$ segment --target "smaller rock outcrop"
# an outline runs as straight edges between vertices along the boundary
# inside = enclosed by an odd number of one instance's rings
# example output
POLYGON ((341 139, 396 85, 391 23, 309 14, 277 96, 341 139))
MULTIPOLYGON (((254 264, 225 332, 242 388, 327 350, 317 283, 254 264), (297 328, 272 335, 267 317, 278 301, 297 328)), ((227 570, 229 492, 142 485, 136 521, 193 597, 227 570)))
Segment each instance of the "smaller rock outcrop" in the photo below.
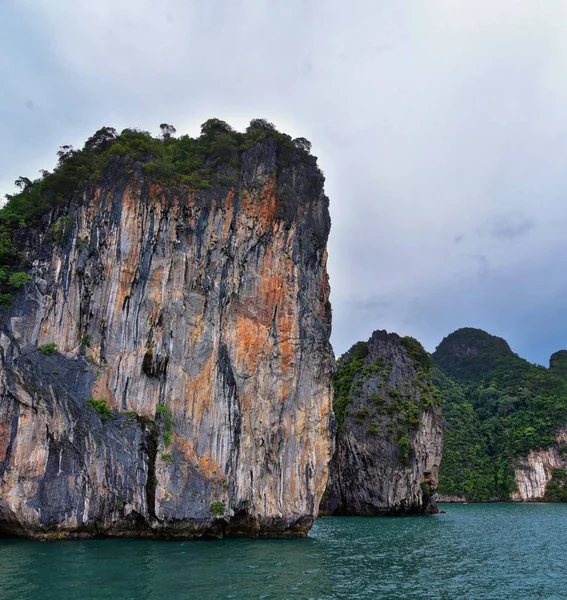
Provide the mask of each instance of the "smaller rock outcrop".
POLYGON ((562 428, 557 435, 557 445, 544 450, 532 450, 527 457, 519 460, 515 466, 514 474, 517 490, 510 498, 514 501, 567 501, 567 489, 565 485, 567 476, 567 428, 562 428))
POLYGON ((416 340, 376 330, 367 343, 360 342, 352 347, 339 361, 335 381, 335 396, 334 407, 337 420, 336 448, 330 467, 330 478, 320 509, 321 514, 334 515, 383 515, 438 512, 432 495, 436 487, 443 442, 443 428, 437 405, 438 398, 429 373, 430 363, 429 355, 416 340))

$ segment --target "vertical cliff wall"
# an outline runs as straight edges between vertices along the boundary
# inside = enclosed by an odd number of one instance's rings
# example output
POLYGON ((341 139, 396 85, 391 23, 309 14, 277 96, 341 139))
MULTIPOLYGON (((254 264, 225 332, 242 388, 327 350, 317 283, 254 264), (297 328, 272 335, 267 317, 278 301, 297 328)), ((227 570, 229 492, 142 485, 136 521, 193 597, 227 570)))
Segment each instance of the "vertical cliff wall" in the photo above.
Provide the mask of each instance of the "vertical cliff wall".
POLYGON ((517 489, 511 496, 512 501, 524 501, 567 500, 567 490, 564 485, 567 477, 567 428, 562 428, 559 432, 557 438, 557 445, 545 450, 532 450, 527 457, 518 460, 514 466, 514 476, 517 489), (554 498, 553 489, 547 489, 552 480, 557 488, 556 492, 561 492, 554 498))
POLYGON ((254 535, 305 535, 317 514, 332 450, 330 431, 333 357, 329 341, 331 319, 325 248, 330 226, 328 203, 315 158, 295 147, 282 166, 278 140, 270 137, 241 154, 237 172, 227 172, 236 185, 214 186, 199 192, 160 186, 145 176, 140 164, 125 158, 114 159, 97 185, 86 186, 79 200, 46 216, 28 244, 33 258, 33 283, 25 287, 3 320, 0 338, 0 529, 34 537, 90 534, 187 536, 254 535))
POLYGON ((437 512, 432 496, 436 487, 443 442, 442 422, 438 411, 436 394, 429 371, 429 356, 416 340, 376 330, 367 343, 358 343, 340 359, 335 381, 335 407, 338 423, 335 453, 331 462, 330 479, 321 508, 325 514, 364 515, 403 514, 413 512, 437 512))

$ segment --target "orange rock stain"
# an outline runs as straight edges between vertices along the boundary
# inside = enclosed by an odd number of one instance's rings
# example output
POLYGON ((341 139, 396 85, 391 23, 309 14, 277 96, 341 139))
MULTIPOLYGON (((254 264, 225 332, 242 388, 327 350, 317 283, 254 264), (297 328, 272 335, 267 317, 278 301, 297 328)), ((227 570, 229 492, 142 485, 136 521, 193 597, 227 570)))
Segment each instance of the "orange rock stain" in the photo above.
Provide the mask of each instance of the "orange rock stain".
MULTIPOLYGON (((102 398, 106 398, 110 407, 114 409, 119 409, 119 405, 116 401, 109 387, 109 373, 105 370, 95 381, 92 390, 92 397, 97 399, 102 398)), ((109 357, 109 363, 113 364, 111 357, 109 357)))
POLYGON ((213 374, 215 367, 214 352, 206 361, 196 377, 187 377, 185 393, 185 407, 186 413, 191 414, 194 420, 198 422, 202 419, 203 412, 209 408, 213 391, 213 374))
MULTIPOLYGON (((122 310, 124 300, 129 293, 134 279, 140 254, 138 229, 139 223, 137 218, 140 202, 139 195, 134 192, 130 186, 125 191, 122 200, 122 215, 127 215, 121 223, 122 232, 122 236, 127 236, 131 242, 127 254, 121 256, 119 268, 119 277, 116 302, 115 306, 117 310, 122 310)), ((113 263, 109 262, 109 270, 114 268, 113 263)), ((108 277, 112 276, 112 273, 107 273, 108 277)))
POLYGON ((201 473, 205 478, 210 479, 223 479, 224 475, 220 466, 212 457, 208 456, 204 456, 199 459, 199 468, 201 473))
POLYGON ((188 463, 199 469, 200 473, 207 479, 212 480, 224 480, 224 474, 218 462, 209 455, 199 457, 196 452, 192 441, 188 439, 178 436, 174 436, 176 448, 180 453, 184 455, 188 463))
POLYGON ((3 461, 6 457, 8 447, 10 438, 9 429, 6 422, 3 420, 0 424, 0 461, 3 461))
POLYGON ((276 189, 276 177, 272 176, 269 180, 262 188, 259 194, 252 193, 248 190, 244 190, 243 195, 242 207, 245 215, 252 218, 256 221, 259 232, 266 232, 273 224, 277 209, 278 199, 276 189))
POLYGON ((240 315, 236 317, 235 329, 237 344, 236 362, 240 365, 246 365, 249 374, 255 373, 267 338, 267 332, 265 324, 261 324, 255 319, 240 315))

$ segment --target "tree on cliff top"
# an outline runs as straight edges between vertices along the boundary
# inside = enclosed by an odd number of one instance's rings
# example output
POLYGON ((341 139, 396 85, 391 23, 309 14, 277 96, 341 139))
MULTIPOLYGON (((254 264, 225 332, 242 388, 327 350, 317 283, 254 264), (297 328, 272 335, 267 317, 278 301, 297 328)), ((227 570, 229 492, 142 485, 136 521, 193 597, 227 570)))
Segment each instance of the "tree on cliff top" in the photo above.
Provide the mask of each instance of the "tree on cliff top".
POLYGON ((201 136, 210 139, 214 138, 221 134, 232 134, 234 131, 232 127, 229 124, 222 120, 214 118, 208 120, 201 125, 201 136))
POLYGON ((169 140, 173 137, 177 130, 176 129, 173 125, 162 123, 160 127, 162 138, 165 142, 169 140))

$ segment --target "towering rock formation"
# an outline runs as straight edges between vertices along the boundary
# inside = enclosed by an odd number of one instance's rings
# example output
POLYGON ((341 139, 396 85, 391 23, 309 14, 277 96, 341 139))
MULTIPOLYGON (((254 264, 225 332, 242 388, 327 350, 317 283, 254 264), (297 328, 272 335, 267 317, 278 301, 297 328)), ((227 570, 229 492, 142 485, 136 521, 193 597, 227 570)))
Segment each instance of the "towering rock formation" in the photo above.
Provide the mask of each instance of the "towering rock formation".
POLYGON ((374 515, 437 512, 432 494, 436 487, 443 442, 443 428, 437 405, 436 391, 431 382, 429 356, 416 340, 376 330, 367 343, 359 342, 339 360, 338 372, 335 377, 335 408, 338 424, 335 454, 331 463, 329 483, 321 507, 322 513, 338 515, 374 515))
POLYGON ((73 203, 67 201, 43 217, 42 225, 27 233, 27 251, 33 262, 33 283, 24 287, 3 319, 0 334, 0 530, 34 537, 58 537, 96 534, 177 537, 237 535, 264 536, 304 536, 316 517, 331 454, 331 381, 334 360, 329 342, 331 319, 325 250, 330 224, 322 174, 303 144, 286 144, 284 161, 281 138, 265 134, 261 141, 238 153, 238 166, 223 167, 221 182, 196 192, 183 187, 164 187, 148 177, 146 165, 124 156, 112 159, 96 185, 85 185, 73 203))

